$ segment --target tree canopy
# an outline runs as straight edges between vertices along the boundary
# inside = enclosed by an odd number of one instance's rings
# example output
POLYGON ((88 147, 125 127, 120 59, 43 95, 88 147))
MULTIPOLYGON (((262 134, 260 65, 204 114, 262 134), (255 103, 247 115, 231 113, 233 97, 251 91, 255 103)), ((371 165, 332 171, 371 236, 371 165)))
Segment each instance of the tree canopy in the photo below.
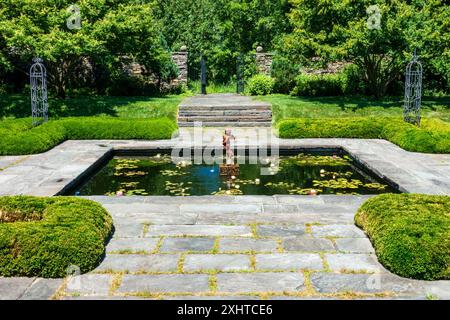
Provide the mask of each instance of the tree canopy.
MULTIPOLYGON (((396 91, 388 90, 401 82, 404 69, 416 48, 424 65, 425 85, 434 90, 448 92, 450 84, 450 7, 447 0, 187 0, 80 0, 75 2, 67 0, 1 0, 0 8, 0 87, 6 83, 17 83, 20 90, 27 82, 27 72, 33 56, 41 56, 49 70, 49 83, 56 93, 63 97, 68 89, 90 87, 101 93, 114 84, 118 87, 130 82, 123 67, 131 61, 139 63, 146 71, 146 82, 168 81, 176 76, 176 69, 171 60, 171 53, 186 45, 189 52, 189 77, 198 80, 200 56, 207 57, 208 77, 213 82, 229 82, 236 73, 236 60, 239 55, 251 56, 258 45, 268 52, 274 52, 282 68, 276 71, 279 78, 291 78, 300 72, 297 65, 308 66, 337 61, 347 61, 357 66, 359 76, 371 93, 377 97, 396 91)), ((289 87, 288 83, 275 85, 286 91, 289 87)))
POLYGON ((400 0, 351 0, 347 1, 337 0, 291 0, 293 8, 288 16, 293 26, 293 32, 284 36, 283 49, 288 55, 301 60, 306 63, 313 57, 321 57, 323 62, 339 60, 346 60, 354 63, 360 67, 371 91, 377 98, 385 94, 389 85, 402 74, 403 70, 413 51, 417 50, 429 67, 429 71, 440 74, 448 80, 449 28, 449 17, 450 7, 444 1, 438 0, 427 1, 419 0, 408 1, 400 0))

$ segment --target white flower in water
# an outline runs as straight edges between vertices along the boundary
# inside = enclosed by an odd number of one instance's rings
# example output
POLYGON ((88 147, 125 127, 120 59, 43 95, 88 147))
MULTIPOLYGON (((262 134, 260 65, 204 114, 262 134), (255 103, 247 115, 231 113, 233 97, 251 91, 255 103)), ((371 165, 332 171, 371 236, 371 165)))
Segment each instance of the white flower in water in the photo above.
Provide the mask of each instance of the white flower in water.
POLYGON ((231 192, 232 191, 228 190, 227 189, 226 194, 231 194, 231 192))
POLYGON ((156 157, 156 158, 160 158, 161 156, 161 154, 157 154, 156 157))
POLYGON ((235 188, 238 189, 240 188, 240 185, 235 185, 235 188))
POLYGON ((236 179, 236 176, 233 175, 232 177, 231 175, 231 179, 236 179))
POLYGON ((324 174, 322 173, 325 173, 325 171, 326 170, 322 169, 321 168, 320 173, 324 174))
POLYGON ((256 178, 255 181, 256 184, 260 184, 260 179, 258 178, 256 178))

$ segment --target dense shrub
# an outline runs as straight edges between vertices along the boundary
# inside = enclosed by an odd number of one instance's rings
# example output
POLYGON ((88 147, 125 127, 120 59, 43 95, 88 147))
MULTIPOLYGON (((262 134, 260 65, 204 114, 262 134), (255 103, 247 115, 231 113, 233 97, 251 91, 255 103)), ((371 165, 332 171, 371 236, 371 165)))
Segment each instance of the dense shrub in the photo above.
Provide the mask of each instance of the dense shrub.
POLYGON ((450 153, 450 125, 442 121, 434 119, 424 119, 421 128, 415 126, 407 123, 397 118, 352 117, 339 119, 327 118, 313 119, 309 118, 291 119, 281 120, 278 124, 278 133, 281 138, 361 138, 368 139, 379 138, 388 140, 408 151, 430 153, 450 153))
POLYGON ((295 80, 295 86, 291 93, 292 95, 301 96, 333 96, 342 94, 344 91, 343 86, 344 88, 343 81, 346 79, 340 74, 323 74, 319 75, 307 74, 302 74, 297 76, 295 80))
POLYGON ((295 86, 295 80, 299 73, 300 68, 298 64, 292 63, 290 59, 275 56, 274 60, 271 67, 271 77, 275 80, 274 87, 274 92, 277 93, 289 94, 295 86))
POLYGON ((438 196, 407 194, 396 195, 390 194, 385 194, 370 199, 362 205, 355 217, 356 224, 365 230, 372 242, 379 260, 386 268, 400 276, 427 280, 450 279, 450 196, 438 196))
POLYGON ((106 94, 114 96, 155 96, 160 94, 160 89, 158 85, 154 80, 149 77, 145 77, 140 75, 135 75, 131 76, 123 73, 117 75, 113 74, 113 75, 106 90, 106 94))
POLYGON ((43 152, 68 139, 145 139, 149 140, 162 139, 170 139, 173 133, 176 129, 176 124, 172 121, 166 118, 158 119, 128 119, 101 117, 96 118, 88 117, 77 117, 75 118, 64 118, 60 120, 53 120, 36 127, 31 127, 31 119, 6 120, 0 122, 0 134, 3 136, 0 140, 0 155, 8 155, 31 154, 43 152))
POLYGON ((112 228, 112 219, 108 213, 101 205, 89 200, 69 197, 61 197, 43 198, 23 196, 0 197, 0 276, 15 276, 64 277, 68 267, 73 266, 79 267, 81 272, 87 272, 96 267, 101 260, 104 253, 105 244, 110 235, 112 228))
POLYGON ((341 77, 341 82, 342 90, 344 94, 359 94, 363 95, 369 92, 366 82, 364 80, 364 75, 362 70, 357 66, 353 64, 349 64, 342 72, 341 77))
POLYGON ((274 84, 275 83, 274 79, 266 75, 262 74, 257 74, 248 80, 247 88, 247 92, 251 95, 265 95, 270 94, 273 92, 274 84))

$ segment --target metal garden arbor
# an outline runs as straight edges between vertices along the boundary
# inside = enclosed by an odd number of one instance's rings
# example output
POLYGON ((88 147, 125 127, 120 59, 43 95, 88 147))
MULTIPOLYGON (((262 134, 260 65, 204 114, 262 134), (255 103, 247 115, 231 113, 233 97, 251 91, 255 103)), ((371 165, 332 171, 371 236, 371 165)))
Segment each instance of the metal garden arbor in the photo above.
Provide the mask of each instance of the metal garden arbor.
POLYGON ((423 71, 422 64, 418 61, 418 57, 415 51, 413 57, 406 69, 405 84, 404 121, 420 126, 421 117, 420 112, 421 107, 422 85, 422 77, 423 71))
POLYGON ((34 58, 33 61, 34 62, 30 69, 31 100, 32 115, 32 119, 33 125, 38 125, 48 120, 48 101, 47 94, 46 73, 46 69, 41 58, 34 58))

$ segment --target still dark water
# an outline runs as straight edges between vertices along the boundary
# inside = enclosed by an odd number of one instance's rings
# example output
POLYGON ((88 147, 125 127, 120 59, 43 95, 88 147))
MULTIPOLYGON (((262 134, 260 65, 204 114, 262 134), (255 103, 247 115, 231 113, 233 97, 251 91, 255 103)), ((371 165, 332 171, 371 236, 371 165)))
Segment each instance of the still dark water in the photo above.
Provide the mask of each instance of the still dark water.
POLYGON ((353 164, 351 159, 345 156, 300 154, 296 156, 281 156, 279 162, 264 159, 259 164, 248 164, 248 158, 245 164, 240 164, 240 175, 229 177, 219 175, 219 164, 210 165, 206 164, 197 165, 182 161, 172 162, 169 155, 163 155, 140 157, 115 157, 84 184, 72 193, 76 195, 175 195, 179 196, 221 194, 242 195, 305 194, 375 194, 391 192, 397 192, 386 184, 373 176, 356 168, 353 164), (266 174, 261 174, 263 169, 266 174), (278 164, 279 170, 276 170, 278 164))

